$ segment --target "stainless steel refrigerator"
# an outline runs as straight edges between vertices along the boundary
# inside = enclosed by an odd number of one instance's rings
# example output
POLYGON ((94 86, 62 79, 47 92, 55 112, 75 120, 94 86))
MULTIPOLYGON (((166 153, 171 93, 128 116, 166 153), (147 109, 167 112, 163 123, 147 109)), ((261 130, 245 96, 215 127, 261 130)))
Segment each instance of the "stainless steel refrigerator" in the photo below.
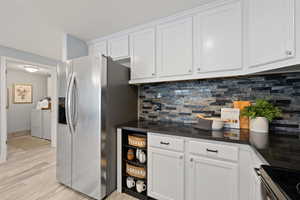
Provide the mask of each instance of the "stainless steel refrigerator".
POLYGON ((137 119, 137 88, 128 84, 130 74, 128 68, 114 61, 110 58, 103 56, 99 57, 84 57, 73 60, 65 64, 58 69, 59 87, 59 109, 57 141, 57 178, 59 182, 73 189, 96 199, 102 199, 116 189, 117 175, 117 153, 116 130, 115 125, 137 119))

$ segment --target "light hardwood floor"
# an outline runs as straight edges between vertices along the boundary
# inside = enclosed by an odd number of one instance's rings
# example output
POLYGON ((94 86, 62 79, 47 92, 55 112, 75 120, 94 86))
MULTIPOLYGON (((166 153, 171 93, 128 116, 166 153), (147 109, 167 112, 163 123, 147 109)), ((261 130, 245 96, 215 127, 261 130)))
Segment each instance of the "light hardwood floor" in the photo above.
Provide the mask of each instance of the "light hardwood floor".
MULTIPOLYGON (((13 137, 8 140, 8 160, 6 163, 0 164, 0 200, 89 200, 89 198, 73 191, 56 182, 56 168, 55 149, 50 147, 50 142, 26 135, 24 136, 13 137)), ((132 197, 116 192, 106 199, 113 200, 135 200, 132 197)))

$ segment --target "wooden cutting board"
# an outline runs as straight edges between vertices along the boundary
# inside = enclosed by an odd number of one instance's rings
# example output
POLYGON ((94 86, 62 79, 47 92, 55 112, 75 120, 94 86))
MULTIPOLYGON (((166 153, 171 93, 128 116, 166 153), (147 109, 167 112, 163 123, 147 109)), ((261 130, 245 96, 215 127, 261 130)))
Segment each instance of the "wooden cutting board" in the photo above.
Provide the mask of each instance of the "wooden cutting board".
MULTIPOLYGON (((234 108, 238 108, 238 109, 242 110, 246 107, 251 105, 251 102, 249 101, 235 101, 233 102, 234 108)), ((240 128, 243 129, 249 129, 249 118, 244 116, 240 116, 240 128)))

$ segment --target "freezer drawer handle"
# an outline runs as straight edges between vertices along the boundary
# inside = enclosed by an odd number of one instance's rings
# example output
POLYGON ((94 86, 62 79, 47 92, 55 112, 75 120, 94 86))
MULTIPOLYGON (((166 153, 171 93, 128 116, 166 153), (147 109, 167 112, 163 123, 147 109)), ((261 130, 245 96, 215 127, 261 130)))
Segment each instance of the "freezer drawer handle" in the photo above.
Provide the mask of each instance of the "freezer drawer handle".
POLYGON ((165 142, 161 141, 160 144, 165 145, 169 145, 170 143, 169 142, 165 142))
POLYGON ((212 150, 207 148, 206 150, 207 152, 218 153, 218 150, 212 150))

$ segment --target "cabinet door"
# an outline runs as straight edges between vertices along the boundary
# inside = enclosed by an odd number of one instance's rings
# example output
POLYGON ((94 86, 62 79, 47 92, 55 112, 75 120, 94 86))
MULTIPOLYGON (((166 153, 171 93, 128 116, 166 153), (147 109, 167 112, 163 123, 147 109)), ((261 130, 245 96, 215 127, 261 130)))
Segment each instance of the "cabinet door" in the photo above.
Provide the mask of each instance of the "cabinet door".
POLYGON ((137 32, 130 35, 130 44, 131 66, 131 79, 137 79, 150 78, 154 76, 156 71, 155 68, 156 64, 155 63, 155 30, 156 29, 153 28, 149 29, 137 32))
POLYGON ((190 156, 188 163, 188 177, 187 194, 189 200, 201 199, 218 200, 238 200, 238 169, 237 164, 207 158, 203 157, 194 156, 190 156))
POLYGON ((148 196, 158 199, 163 200, 180 200, 184 199, 184 154, 176 152, 164 150, 153 148, 149 148, 148 157, 148 196))
POLYGON ((192 62, 193 64, 192 56, 193 52, 192 35, 192 17, 181 19, 176 21, 163 24, 158 26, 157 39, 157 52, 158 50, 157 57, 158 62, 157 64, 159 71, 159 76, 166 76, 187 75, 193 73, 193 69, 192 62))
POLYGON ((241 3, 239 1, 232 3, 200 13, 194 17, 194 25, 195 57, 194 55, 195 63, 196 72, 202 72, 225 71, 239 69, 242 65, 242 30, 241 3))
POLYGON ((284 60, 289 58, 294 57, 295 50, 294 27, 294 0, 252 0, 246 1, 247 15, 247 31, 248 35, 247 39, 248 53, 247 51, 248 63, 249 67, 253 67, 278 61, 284 60))
POLYGON ((128 58, 129 56, 129 40, 128 35, 124 36, 123 36, 111 39, 108 42, 108 52, 109 56, 110 56, 114 59, 119 59, 128 58))
POLYGON ((107 41, 102 41, 102 42, 95 44, 94 50, 94 52, 95 50, 94 55, 100 55, 98 56, 105 55, 107 56, 107 41))

